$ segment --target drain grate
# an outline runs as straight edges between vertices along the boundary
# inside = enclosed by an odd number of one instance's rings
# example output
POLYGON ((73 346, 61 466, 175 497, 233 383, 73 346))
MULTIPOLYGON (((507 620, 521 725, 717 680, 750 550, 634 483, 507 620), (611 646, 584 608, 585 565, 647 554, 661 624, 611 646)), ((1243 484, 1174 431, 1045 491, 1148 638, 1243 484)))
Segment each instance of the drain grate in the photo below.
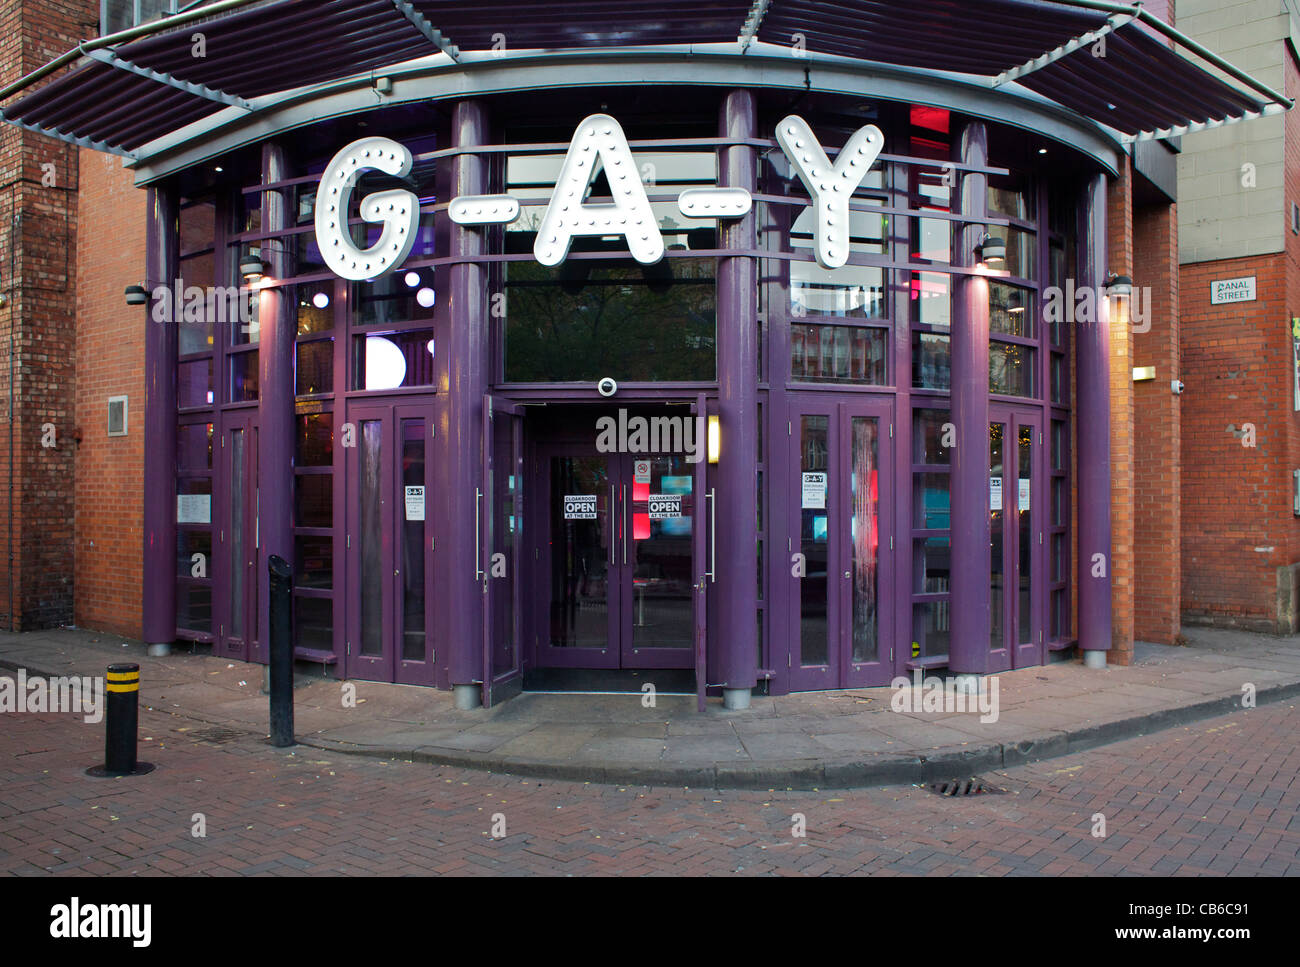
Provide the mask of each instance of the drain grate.
POLYGON ((247 733, 229 728, 216 727, 198 730, 188 733, 188 737, 201 741, 211 742, 217 744, 224 744, 245 737, 247 733))
POLYGON ((960 780, 952 780, 941 783, 935 783, 928 786, 929 791, 937 795, 948 797, 966 797, 987 794, 1001 794, 1007 790, 992 786, 977 777, 960 780))

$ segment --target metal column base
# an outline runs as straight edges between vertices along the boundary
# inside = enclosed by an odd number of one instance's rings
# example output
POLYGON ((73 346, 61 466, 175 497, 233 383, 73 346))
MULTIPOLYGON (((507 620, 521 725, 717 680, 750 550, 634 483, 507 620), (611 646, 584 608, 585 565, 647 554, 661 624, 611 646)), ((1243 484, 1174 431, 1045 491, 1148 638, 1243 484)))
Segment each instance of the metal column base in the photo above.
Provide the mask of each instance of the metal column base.
POLYGON ((965 673, 956 675, 954 682, 955 693, 967 695, 977 695, 980 691, 980 683, 983 676, 976 674, 965 673))
POLYGON ((455 708, 462 710, 471 710, 480 707, 482 692, 481 687, 477 685, 453 685, 455 708))
POLYGON ((750 708, 752 690, 748 688, 723 688, 723 695, 724 707, 728 710, 744 710, 750 708))
POLYGON ((152 643, 147 646, 147 655, 150 657, 166 657, 171 655, 171 643, 152 643))
POLYGON ((1107 667, 1107 652, 1103 650, 1085 650, 1083 653, 1083 661, 1084 667, 1091 669, 1103 669, 1107 667))

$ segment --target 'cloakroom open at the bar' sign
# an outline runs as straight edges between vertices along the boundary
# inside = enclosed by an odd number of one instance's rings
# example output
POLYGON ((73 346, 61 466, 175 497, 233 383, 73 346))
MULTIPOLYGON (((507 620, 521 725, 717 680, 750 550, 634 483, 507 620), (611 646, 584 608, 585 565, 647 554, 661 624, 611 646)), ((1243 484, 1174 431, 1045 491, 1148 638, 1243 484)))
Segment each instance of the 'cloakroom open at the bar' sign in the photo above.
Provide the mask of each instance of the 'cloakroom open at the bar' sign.
MULTIPOLYGON (((600 113, 584 119, 575 130, 535 240, 534 257, 548 267, 564 262, 574 237, 622 235, 633 257, 642 264, 655 264, 664 257, 665 245, 624 132, 615 118, 600 113), (587 191, 603 166, 612 194, 612 202, 597 204, 585 202, 587 191)), ((398 178, 408 176, 414 161, 408 148, 384 137, 367 137, 351 143, 336 154, 322 174, 315 213, 316 238, 326 265, 341 278, 357 281, 377 278, 397 269, 408 256, 418 235, 419 197, 404 189, 390 189, 367 195, 358 206, 363 220, 384 225, 378 242, 360 250, 346 231, 351 195, 362 172, 373 169, 398 178)), ((851 197, 885 146, 882 132, 872 124, 855 131, 831 163, 806 121, 793 115, 780 121, 775 138, 806 188, 815 212, 814 251, 817 263, 830 270, 845 265, 849 251, 849 205, 851 197)), ((743 218, 752 208, 752 195, 743 187, 686 188, 678 197, 678 209, 686 218, 743 218)), ((519 200, 507 194, 457 196, 448 203, 448 216, 459 225, 509 224, 520 216, 519 200)))

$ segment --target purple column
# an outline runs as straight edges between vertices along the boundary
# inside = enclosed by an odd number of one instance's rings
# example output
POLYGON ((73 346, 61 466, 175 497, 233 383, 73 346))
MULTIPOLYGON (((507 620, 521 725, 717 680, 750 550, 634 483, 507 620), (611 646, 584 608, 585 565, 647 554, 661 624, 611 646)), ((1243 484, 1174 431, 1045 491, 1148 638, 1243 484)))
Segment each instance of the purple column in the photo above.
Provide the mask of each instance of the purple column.
MULTIPOLYGON (((487 388, 487 277, 485 265, 475 260, 487 251, 483 229, 456 226, 440 214, 439 252, 459 260, 440 273, 435 322, 435 341, 439 400, 436 432, 432 443, 434 458, 437 607, 442 644, 447 650, 448 677, 460 708, 478 705, 483 671, 483 583, 476 574, 481 563, 475 560, 477 519, 490 510, 477 502, 482 487, 483 396, 487 388)), ((441 203, 459 195, 484 194, 488 189, 486 160, 475 154, 457 154, 440 163, 437 197, 441 203)), ((453 109, 448 148, 465 148, 488 143, 487 109, 479 101, 461 101, 453 109)))
POLYGON ((1098 295, 1098 319, 1076 325, 1076 433, 1078 549, 1078 624, 1079 646, 1089 667, 1105 667, 1105 653, 1112 645, 1111 582, 1109 330, 1108 302, 1103 296, 1107 259, 1106 214, 1107 184, 1105 175, 1097 174, 1085 187, 1080 236, 1081 286, 1091 286, 1098 295))
MULTIPOLYGON (((721 447, 716 477, 717 608, 719 659, 717 667, 724 687, 724 704, 729 708, 747 708, 751 691, 757 681, 757 552, 756 541, 757 525, 758 339, 756 261, 750 254, 719 258, 717 272, 717 366, 721 447)), ((753 92, 738 89, 725 95, 720 110, 721 137, 740 139, 757 137, 757 112, 753 92)), ((756 191, 757 150, 747 144, 722 148, 719 185, 756 191)), ((755 211, 743 219, 720 221, 719 247, 752 251, 757 247, 755 211)))
MULTIPOLYGON (((167 654, 176 634, 176 488, 178 320, 170 319, 170 309, 165 322, 154 322, 152 298, 141 324, 145 325, 145 439, 144 452, 142 634, 151 654, 167 654)), ((145 287, 151 292, 162 285, 170 292, 178 271, 178 203, 174 189, 169 187, 148 188, 146 272, 145 287)))
MULTIPOLYGON (((296 306, 290 290, 275 285, 292 273, 283 238, 264 241, 261 252, 266 280, 271 284, 261 291, 259 300, 258 507, 259 556, 258 563, 258 659, 265 657, 269 642, 269 579, 266 561, 274 554, 294 562, 293 522, 294 386, 294 352, 296 333, 296 306)), ((289 206, 282 190, 263 192, 262 223, 265 233, 291 229, 289 206)), ((284 145, 278 142, 266 142, 262 152, 262 184, 270 184, 290 178, 284 145)))
MULTIPOLYGON (((951 323, 951 418, 955 428, 950 487, 951 553, 950 584, 952 624, 949 669, 957 674, 982 674, 988 670, 990 616, 989 423, 989 308, 987 279, 978 275, 953 275, 951 323)), ((975 249, 985 231, 983 221, 987 214, 987 176, 981 172, 960 172, 954 208, 963 218, 955 225, 952 264, 969 268, 977 263, 975 249)), ((954 144, 955 162, 982 168, 988 164, 987 131, 981 122, 966 123, 954 144)))

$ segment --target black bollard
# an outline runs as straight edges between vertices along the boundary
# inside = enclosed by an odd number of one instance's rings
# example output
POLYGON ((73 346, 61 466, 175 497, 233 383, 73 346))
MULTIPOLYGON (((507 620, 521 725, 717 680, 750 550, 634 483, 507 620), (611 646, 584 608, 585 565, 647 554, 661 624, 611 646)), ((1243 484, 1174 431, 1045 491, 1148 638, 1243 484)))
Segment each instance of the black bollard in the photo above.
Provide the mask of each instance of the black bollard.
POLYGON ((268 562, 270 581, 269 624, 270 731, 272 746, 285 747, 294 745, 293 696, 292 593, 292 570, 289 562, 277 555, 271 555, 268 562))
POLYGON ((145 774, 152 771, 154 765, 137 761, 138 705, 140 676, 138 663, 121 663, 108 666, 106 679, 105 712, 106 739, 104 764, 86 770, 87 774, 96 777, 115 777, 145 774))

